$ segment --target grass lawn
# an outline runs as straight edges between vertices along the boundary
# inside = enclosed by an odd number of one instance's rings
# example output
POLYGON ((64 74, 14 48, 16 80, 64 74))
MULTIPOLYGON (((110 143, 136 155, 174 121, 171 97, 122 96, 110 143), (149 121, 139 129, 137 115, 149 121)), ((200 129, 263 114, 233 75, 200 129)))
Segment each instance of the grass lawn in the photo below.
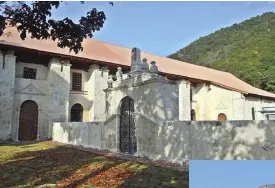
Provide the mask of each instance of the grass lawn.
POLYGON ((189 180, 188 171, 183 172, 174 170, 170 168, 159 167, 146 164, 98 155, 88 152, 78 150, 60 145, 49 141, 45 142, 0 145, 0 187, 32 187, 36 186, 45 187, 144 187, 149 188, 158 187, 175 187, 188 188, 189 180))

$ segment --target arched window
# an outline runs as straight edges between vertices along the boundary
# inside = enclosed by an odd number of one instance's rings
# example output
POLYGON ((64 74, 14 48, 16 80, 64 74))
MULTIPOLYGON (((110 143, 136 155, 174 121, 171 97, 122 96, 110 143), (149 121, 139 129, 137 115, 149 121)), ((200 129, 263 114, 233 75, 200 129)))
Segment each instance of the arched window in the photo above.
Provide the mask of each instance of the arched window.
POLYGON ((191 112, 191 121, 195 121, 196 119, 196 114, 194 109, 192 109, 191 112))
POLYGON ((81 105, 77 103, 78 104, 74 104, 71 109, 71 122, 82 122, 83 120, 83 109, 82 105, 81 105))
POLYGON ((220 113, 218 116, 218 121, 226 121, 227 119, 226 115, 224 113, 220 113))
POLYGON ((252 120, 255 120, 255 111, 253 106, 252 111, 252 120))

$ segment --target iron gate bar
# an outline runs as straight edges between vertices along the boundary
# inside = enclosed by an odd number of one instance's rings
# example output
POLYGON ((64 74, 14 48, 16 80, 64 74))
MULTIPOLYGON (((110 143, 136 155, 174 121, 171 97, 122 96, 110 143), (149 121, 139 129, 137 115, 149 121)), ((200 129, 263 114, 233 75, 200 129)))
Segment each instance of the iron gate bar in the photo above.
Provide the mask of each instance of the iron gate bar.
POLYGON ((136 135, 135 130, 134 111, 134 100, 129 97, 125 97, 127 98, 122 99, 120 113, 121 111, 120 124, 120 151, 125 153, 134 154, 136 151, 136 135))

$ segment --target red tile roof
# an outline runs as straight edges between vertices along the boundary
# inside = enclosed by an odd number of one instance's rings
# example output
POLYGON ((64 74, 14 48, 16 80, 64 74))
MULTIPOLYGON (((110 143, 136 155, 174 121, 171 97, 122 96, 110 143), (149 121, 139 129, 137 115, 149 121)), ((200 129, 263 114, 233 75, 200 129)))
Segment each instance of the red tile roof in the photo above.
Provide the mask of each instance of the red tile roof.
MULTIPOLYGON (((83 51, 76 54, 72 52, 70 54, 68 49, 62 49, 57 46, 56 42, 49 40, 41 40, 26 38, 23 42, 20 38, 16 28, 9 28, 4 32, 10 32, 13 34, 9 37, 4 35, 0 38, 0 44, 5 44, 18 47, 45 52, 82 58, 112 63, 119 65, 123 65, 130 66, 131 62, 131 49, 98 41, 94 39, 87 39, 83 41, 82 45, 84 49, 83 51)), ((241 92, 241 93, 248 94, 257 95, 265 97, 274 98, 275 100, 275 94, 256 88, 244 82, 233 75, 229 73, 216 70, 192 64, 184 62, 171 59, 166 57, 162 57, 143 52, 141 54, 141 58, 147 58, 148 62, 152 61, 156 61, 159 71, 171 74, 210 82, 213 84, 229 89, 241 92)))

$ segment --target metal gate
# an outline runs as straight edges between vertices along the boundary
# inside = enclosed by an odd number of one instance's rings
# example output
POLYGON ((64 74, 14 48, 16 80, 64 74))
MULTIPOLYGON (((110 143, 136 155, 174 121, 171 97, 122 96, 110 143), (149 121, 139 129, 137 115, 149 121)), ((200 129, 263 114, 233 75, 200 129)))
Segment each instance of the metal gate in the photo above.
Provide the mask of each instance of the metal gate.
POLYGON ((29 100, 24 102, 23 102, 20 108, 19 128, 18 140, 19 139, 20 141, 25 140, 36 140, 37 138, 37 132, 38 114, 38 107, 36 103, 33 101, 29 100))
POLYGON ((120 128, 120 151, 124 153, 133 154, 135 153, 137 149, 136 138, 136 130, 134 112, 134 100, 129 97, 125 97, 127 98, 122 99, 121 103, 121 107, 120 128))

